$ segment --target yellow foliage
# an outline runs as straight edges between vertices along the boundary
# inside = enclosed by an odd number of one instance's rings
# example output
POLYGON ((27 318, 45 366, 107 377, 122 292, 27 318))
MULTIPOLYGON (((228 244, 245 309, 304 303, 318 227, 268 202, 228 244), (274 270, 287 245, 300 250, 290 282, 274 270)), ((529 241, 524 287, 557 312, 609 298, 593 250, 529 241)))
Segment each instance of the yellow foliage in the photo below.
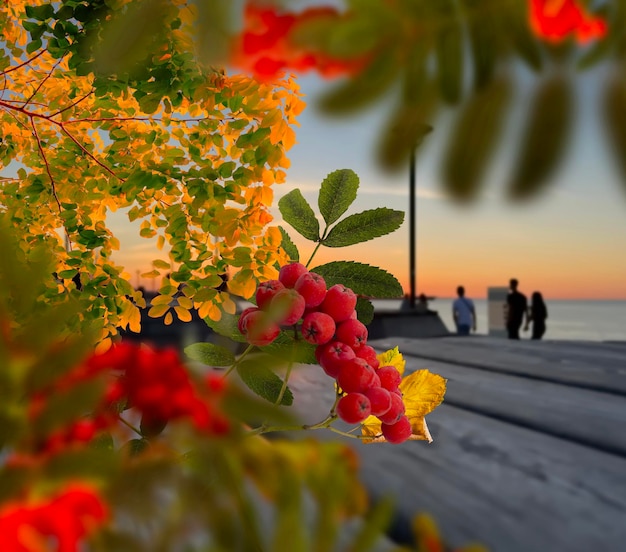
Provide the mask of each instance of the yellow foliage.
MULTIPOLYGON (((425 369, 414 372, 403 378, 399 387, 405 407, 405 413, 410 422, 412 430, 411 440, 425 440, 432 443, 432 438, 424 417, 442 403, 446 388, 446 379, 425 369)), ((365 442, 385 442, 386 440, 382 434, 380 420, 374 416, 369 416, 362 424, 362 432, 365 442)), ((378 358, 382 365, 389 365, 394 366, 403 374, 405 367, 405 362, 397 347, 379 355, 378 358)))
MULTIPOLYGON (((156 239, 156 249, 163 249, 169 264, 155 251, 154 269, 145 276, 157 278, 170 271, 175 284, 190 283, 188 299, 206 315, 217 317, 221 307, 230 312, 234 303, 216 294, 209 300, 194 301, 194 294, 203 292, 207 276, 222 274, 234 266, 238 272, 229 286, 231 292, 249 298, 258 281, 275 272, 274 263, 285 261, 275 229, 270 229, 274 184, 285 182, 286 152, 295 142, 296 115, 305 107, 295 79, 262 84, 245 75, 227 75, 222 71, 206 70, 190 60, 191 32, 198 8, 183 1, 171 2, 164 11, 165 39, 151 53, 152 64, 176 72, 184 61, 184 79, 175 90, 157 80, 128 84, 82 71, 79 75, 70 64, 70 53, 57 58, 44 48, 24 51, 31 38, 23 26, 26 4, 42 6, 48 2, 16 0, 0 4, 0 28, 5 59, 0 68, 4 88, 0 98, 0 123, 4 132, 0 148, 0 206, 9 212, 22 233, 24 250, 44 240, 57 258, 57 272, 66 274, 79 265, 82 283, 97 282, 77 290, 69 276, 61 278, 56 296, 45 297, 48 302, 61 301, 68 291, 85 301, 84 319, 104 318, 107 337, 124 325, 136 330, 142 298, 126 299, 133 294, 128 275, 114 261, 114 251, 120 249, 119 239, 107 228, 107 213, 126 208, 131 219, 140 221, 140 236, 156 239), (4 176, 1 171, 9 166, 22 166, 18 174, 4 176), (249 248, 245 256, 236 251, 242 244, 249 248), (154 103, 144 101, 152 94, 154 103), (183 25, 169 25, 176 19, 183 25)), ((150 316, 172 316, 157 301, 150 310, 150 316)), ((179 303, 181 319, 188 319, 191 303, 179 303)), ((122 1, 110 5, 114 13, 126 3, 122 1)))

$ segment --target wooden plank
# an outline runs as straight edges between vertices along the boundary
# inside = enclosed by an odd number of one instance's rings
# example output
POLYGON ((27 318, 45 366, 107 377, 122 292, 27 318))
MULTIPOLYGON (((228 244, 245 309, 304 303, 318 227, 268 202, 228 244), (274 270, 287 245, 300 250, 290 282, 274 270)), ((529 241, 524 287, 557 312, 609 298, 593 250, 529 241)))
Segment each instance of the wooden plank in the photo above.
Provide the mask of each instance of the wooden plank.
POLYGON ((523 352, 519 350, 520 344, 509 345, 508 340, 497 340, 479 337, 465 338, 459 337, 431 339, 418 339, 394 337, 369 342, 376 348, 382 350, 398 346, 403 353, 427 359, 496 372, 505 373, 622 395, 626 395, 626 347, 621 355, 619 349, 610 355, 601 356, 601 347, 592 348, 595 354, 588 352, 584 354, 573 348, 554 349, 541 342, 535 343, 525 343, 523 352))
POLYGON ((424 367, 447 378, 448 384, 445 400, 447 404, 464 408, 510 422, 626 457, 626 397, 538 380, 469 368, 415 357, 405 356, 407 373, 424 367))
MULTIPOLYGON (((360 473, 374 498, 392 493, 397 499, 397 521, 394 536, 401 539, 408 536, 408 521, 416 511, 426 511, 434 515, 444 534, 453 546, 460 546, 470 541, 483 542, 493 552, 565 551, 570 552, 615 552, 622 549, 626 536, 626 459, 533 430, 454 407, 445 403, 426 418, 436 441, 431 444, 412 442, 401 445, 366 445, 346 438, 346 443, 354 447, 361 459, 360 473)), ((324 419, 333 401, 332 380, 316 367, 310 366, 293 373, 290 386, 295 395, 294 406, 306 424, 324 419)), ((326 431, 317 431, 314 436, 324 439, 342 438, 326 431)))
MULTIPOLYGON (((433 514, 453 547, 472 541, 483 542, 493 552, 565 551, 570 552, 615 552, 622 549, 626 538, 626 464, 624 459, 450 406, 443 405, 429 416, 429 426, 435 439, 433 444, 408 443, 398 446, 354 445, 362 460, 361 472, 374 497, 391 493, 396 495, 400 521, 407 520, 417 511, 422 510, 433 514)), ((407 528, 405 523, 398 526, 395 536, 402 537, 407 528)))

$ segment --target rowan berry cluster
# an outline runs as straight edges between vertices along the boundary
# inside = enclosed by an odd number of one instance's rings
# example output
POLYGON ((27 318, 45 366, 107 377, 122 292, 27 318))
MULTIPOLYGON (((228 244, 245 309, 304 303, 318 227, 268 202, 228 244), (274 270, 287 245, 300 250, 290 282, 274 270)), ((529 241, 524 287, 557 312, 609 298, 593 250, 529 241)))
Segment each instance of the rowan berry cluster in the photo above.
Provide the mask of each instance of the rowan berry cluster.
POLYGON ((194 382, 174 349, 157 350, 128 343, 121 343, 114 346, 104 353, 91 355, 82 363, 32 395, 29 407, 29 419, 36 427, 39 421, 45 419, 50 398, 71 390, 76 386, 99 378, 104 380, 103 392, 93 412, 87 417, 71 421, 59 427, 48 429, 35 445, 36 451, 47 454, 54 454, 70 446, 91 441, 99 432, 109 430, 118 423, 118 411, 124 408, 133 408, 142 415, 142 433, 148 437, 157 435, 171 420, 187 419, 200 431, 214 435, 221 435, 230 430, 230 424, 227 418, 220 410, 220 401, 225 389, 225 381, 219 376, 209 373, 202 382, 194 382))
POLYGON ((68 552, 82 550, 82 541, 91 534, 110 517, 108 508, 100 496, 90 487, 74 482, 64 490, 46 500, 13 502, 7 503, 0 508, 0 542, 2 551, 11 552, 51 549, 68 552))
POLYGON ((357 295, 344 285, 336 284, 327 289, 324 279, 298 262, 281 267, 278 279, 260 283, 256 293, 256 307, 250 307, 242 312, 238 325, 240 331, 251 345, 263 346, 272 343, 280 333, 281 327, 294 326, 304 340, 316 345, 316 358, 326 374, 335 379, 342 395, 337 404, 337 415, 346 423, 361 423, 372 414, 381 421, 382 432, 388 442, 402 443, 412 435, 411 425, 405 413, 405 407, 399 387, 401 375, 394 366, 380 366, 375 350, 367 344, 368 332, 366 326, 357 319, 356 311, 357 295))

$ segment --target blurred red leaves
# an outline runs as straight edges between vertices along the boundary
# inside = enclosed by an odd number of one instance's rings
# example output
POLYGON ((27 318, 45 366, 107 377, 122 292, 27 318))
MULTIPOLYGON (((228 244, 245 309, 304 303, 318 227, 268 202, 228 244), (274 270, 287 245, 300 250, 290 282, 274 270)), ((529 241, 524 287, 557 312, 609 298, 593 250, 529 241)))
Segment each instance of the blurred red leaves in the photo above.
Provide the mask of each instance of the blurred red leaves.
POLYGON ((251 2, 246 4, 244 14, 244 29, 236 40, 230 62, 241 70, 254 74, 257 79, 265 81, 278 77, 286 70, 301 72, 316 70, 323 76, 330 78, 339 75, 356 73, 364 64, 364 59, 342 59, 334 58, 324 52, 311 50, 299 45, 296 38, 301 25, 317 22, 331 22, 341 16, 333 7, 321 7, 309 8, 298 14, 277 11, 275 8, 258 6, 251 2))
POLYGON ((537 36, 547 41, 554 42, 559 42, 567 38, 571 35, 575 35, 578 43, 584 43, 590 40, 604 37, 607 31, 607 25, 604 19, 586 13, 583 7, 575 0, 530 0, 529 7, 530 26, 537 36))
POLYGON ((46 499, 16 501, 7 503, 0 508, 0 549, 4 552, 39 552, 50 549, 50 545, 54 544, 54 550, 61 552, 76 552, 81 549, 81 540, 88 536, 108 519, 109 515, 108 507, 95 490, 81 483, 74 482, 67 485, 65 489, 46 499))

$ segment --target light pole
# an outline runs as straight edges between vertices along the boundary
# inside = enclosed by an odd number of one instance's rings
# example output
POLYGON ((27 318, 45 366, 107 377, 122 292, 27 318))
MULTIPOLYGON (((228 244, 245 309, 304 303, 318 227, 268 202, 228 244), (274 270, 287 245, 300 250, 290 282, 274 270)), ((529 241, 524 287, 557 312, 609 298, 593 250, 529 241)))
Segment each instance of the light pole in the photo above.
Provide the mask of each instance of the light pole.
POLYGON ((416 147, 413 147, 410 152, 409 169, 409 276, 410 284, 409 307, 413 311, 416 306, 416 147))

